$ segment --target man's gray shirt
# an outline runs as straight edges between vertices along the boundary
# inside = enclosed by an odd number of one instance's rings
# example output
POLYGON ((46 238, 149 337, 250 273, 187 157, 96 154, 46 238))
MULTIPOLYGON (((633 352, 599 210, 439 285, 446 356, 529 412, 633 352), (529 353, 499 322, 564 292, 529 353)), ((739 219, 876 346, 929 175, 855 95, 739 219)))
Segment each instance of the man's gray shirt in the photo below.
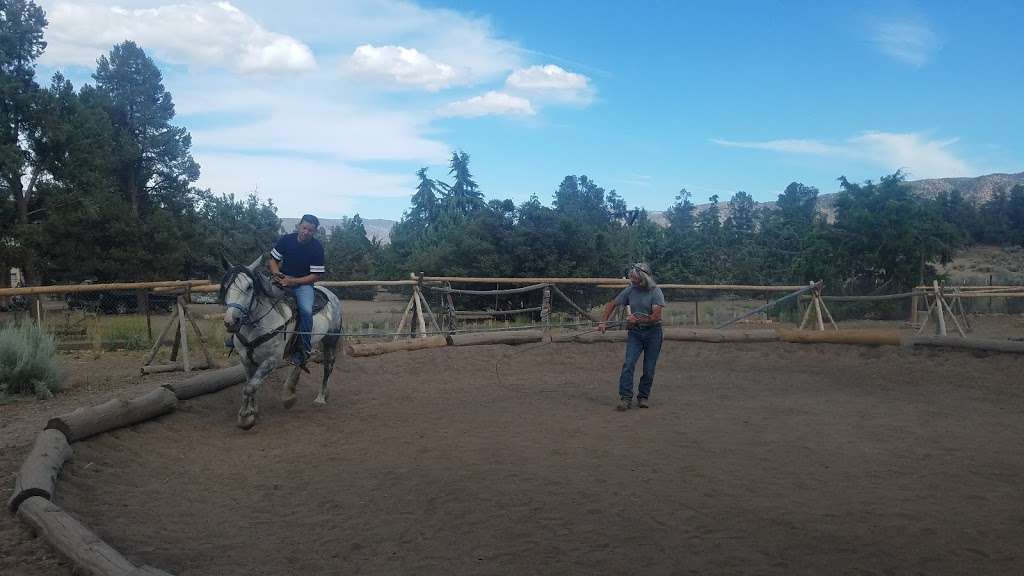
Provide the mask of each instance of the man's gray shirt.
POLYGON ((650 316, 653 312, 653 305, 665 306, 665 299, 662 290, 656 286, 652 289, 646 290, 630 285, 620 292, 614 301, 621 306, 629 305, 633 314, 650 316))

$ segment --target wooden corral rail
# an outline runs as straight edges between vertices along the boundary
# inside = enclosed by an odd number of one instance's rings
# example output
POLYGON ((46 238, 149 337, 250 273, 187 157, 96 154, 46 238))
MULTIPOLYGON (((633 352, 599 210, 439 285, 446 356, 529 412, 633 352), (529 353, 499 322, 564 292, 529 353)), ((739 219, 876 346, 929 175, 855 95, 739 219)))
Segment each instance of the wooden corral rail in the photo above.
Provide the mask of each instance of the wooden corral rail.
POLYGON ((165 281, 130 283, 87 284, 39 286, 16 288, 0 288, 0 297, 15 296, 23 296, 49 294, 59 294, 131 290, 145 290, 161 288, 167 288, 182 289, 187 288, 194 289, 201 286, 212 285, 209 280, 189 280, 185 281, 165 281))

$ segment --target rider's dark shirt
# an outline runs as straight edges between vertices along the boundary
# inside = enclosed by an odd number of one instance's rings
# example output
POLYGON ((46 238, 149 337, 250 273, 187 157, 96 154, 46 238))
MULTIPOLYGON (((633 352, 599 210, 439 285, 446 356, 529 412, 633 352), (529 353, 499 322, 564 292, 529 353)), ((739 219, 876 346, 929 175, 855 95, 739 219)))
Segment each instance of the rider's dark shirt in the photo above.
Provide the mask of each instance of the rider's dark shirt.
POLYGON ((280 263, 280 271, 290 277, 301 277, 311 273, 320 274, 325 273, 324 252, 322 244, 315 238, 311 238, 306 244, 299 243, 297 233, 291 233, 281 237, 276 244, 271 253, 272 257, 280 263))

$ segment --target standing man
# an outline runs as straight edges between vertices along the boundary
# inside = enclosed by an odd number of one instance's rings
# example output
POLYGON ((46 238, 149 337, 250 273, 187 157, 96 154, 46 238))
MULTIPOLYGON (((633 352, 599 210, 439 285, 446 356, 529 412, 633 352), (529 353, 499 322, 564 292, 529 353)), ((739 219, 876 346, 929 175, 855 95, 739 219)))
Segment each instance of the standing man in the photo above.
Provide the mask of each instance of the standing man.
POLYGON ((647 408, 663 337, 661 319, 665 301, 663 293, 656 283, 648 264, 640 262, 632 265, 628 275, 630 283, 616 298, 606 304, 602 321, 598 325, 599 332, 604 333, 607 327, 607 321, 618 306, 629 306, 631 313, 626 322, 629 329, 624 363, 620 374, 619 387, 620 403, 615 407, 619 411, 630 410, 632 404, 634 368, 642 352, 644 356, 643 373, 640 379, 636 399, 638 408, 647 408))
POLYGON ((296 350, 291 358, 292 363, 303 366, 311 351, 311 333, 313 322, 313 309, 315 293, 313 285, 325 271, 324 254, 323 246, 315 237, 319 224, 318 220, 314 215, 307 214, 302 216, 296 232, 282 236, 272 250, 269 268, 276 284, 291 291, 296 300, 299 316, 298 330, 301 338, 301 349, 296 350))

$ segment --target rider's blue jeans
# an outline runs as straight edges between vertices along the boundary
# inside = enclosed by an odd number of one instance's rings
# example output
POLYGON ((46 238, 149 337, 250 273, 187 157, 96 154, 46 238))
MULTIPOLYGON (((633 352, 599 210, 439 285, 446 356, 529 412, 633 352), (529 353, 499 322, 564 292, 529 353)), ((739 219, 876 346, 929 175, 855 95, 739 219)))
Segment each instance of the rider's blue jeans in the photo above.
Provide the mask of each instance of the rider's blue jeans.
POLYGON ((311 334, 313 323, 313 310, 315 295, 314 286, 310 284, 305 285, 295 286, 290 288, 297 304, 299 315, 298 329, 304 349, 307 354, 311 351, 311 334))
POLYGON ((656 365, 662 345, 663 337, 663 331, 661 326, 654 326, 647 328, 631 328, 628 332, 625 360, 620 376, 619 387, 620 398, 632 400, 633 394, 634 369, 639 357, 643 352, 643 372, 639 382, 637 398, 642 399, 649 399, 655 373, 656 365))

